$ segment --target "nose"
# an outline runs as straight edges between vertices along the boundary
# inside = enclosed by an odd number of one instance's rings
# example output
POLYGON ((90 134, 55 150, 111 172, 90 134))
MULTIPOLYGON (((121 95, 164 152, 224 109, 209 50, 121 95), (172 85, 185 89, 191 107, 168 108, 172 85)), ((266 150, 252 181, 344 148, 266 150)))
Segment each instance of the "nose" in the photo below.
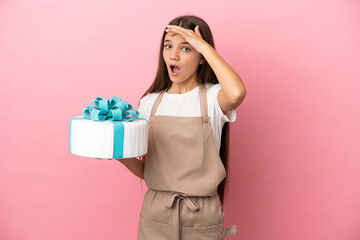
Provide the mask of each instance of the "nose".
POLYGON ((175 48, 171 50, 170 59, 173 60, 179 60, 179 55, 177 49, 176 50, 175 48))

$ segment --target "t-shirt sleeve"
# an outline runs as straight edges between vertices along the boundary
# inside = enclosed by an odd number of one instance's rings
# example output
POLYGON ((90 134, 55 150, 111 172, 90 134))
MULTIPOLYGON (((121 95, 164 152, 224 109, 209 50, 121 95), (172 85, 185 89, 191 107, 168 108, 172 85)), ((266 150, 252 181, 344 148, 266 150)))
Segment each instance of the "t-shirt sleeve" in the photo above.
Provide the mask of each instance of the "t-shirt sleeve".
POLYGON ((215 111, 217 116, 220 116, 222 122, 234 122, 236 119, 237 114, 236 109, 230 111, 226 111, 225 114, 223 112, 219 104, 218 99, 218 94, 221 89, 221 85, 219 83, 214 85, 212 90, 214 91, 215 103, 215 111))
POLYGON ((147 107, 146 109, 144 99, 143 97, 140 101, 138 109, 139 113, 139 118, 144 118, 148 120, 149 121, 148 113, 147 112, 147 107))
POLYGON ((140 118, 144 118, 148 120, 149 121, 150 116, 152 108, 153 105, 159 93, 150 93, 141 98, 140 100, 138 109, 140 118))

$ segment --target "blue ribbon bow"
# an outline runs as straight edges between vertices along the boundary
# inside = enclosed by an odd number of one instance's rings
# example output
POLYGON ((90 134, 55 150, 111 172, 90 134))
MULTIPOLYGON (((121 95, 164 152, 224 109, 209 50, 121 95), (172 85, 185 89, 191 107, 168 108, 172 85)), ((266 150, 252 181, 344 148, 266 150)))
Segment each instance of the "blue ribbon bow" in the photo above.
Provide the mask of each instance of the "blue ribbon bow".
POLYGON ((124 121, 126 122, 138 119, 139 115, 138 111, 133 109, 131 104, 126 101, 121 101, 121 99, 113 96, 111 100, 98 97, 94 99, 89 102, 88 107, 82 109, 81 114, 87 119, 98 121, 110 120, 111 121, 124 121))

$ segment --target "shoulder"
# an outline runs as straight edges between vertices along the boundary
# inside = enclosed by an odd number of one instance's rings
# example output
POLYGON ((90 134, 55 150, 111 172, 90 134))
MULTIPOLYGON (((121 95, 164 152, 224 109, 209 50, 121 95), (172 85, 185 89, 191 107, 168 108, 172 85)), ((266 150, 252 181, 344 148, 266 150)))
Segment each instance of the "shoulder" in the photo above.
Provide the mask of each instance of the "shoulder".
POLYGON ((217 98, 220 90, 221 90, 221 86, 220 83, 215 84, 209 83, 206 84, 207 97, 209 105, 210 111, 213 111, 214 116, 222 122, 234 122, 236 119, 236 109, 231 111, 223 112, 220 106, 217 98))
POLYGON ((139 109, 141 109, 143 111, 149 111, 153 105, 157 98, 161 92, 160 90, 159 92, 149 93, 140 99, 139 105, 139 109))
POLYGON ((140 105, 141 103, 146 104, 150 104, 150 103, 155 101, 157 97, 160 93, 161 92, 153 92, 155 93, 150 93, 146 95, 142 98, 140 100, 140 105))
POLYGON ((207 96, 211 98, 216 97, 217 97, 217 95, 221 88, 221 85, 218 83, 215 84, 211 83, 206 83, 206 88, 207 96))
POLYGON ((151 111, 152 107, 156 99, 160 93, 161 92, 153 92, 155 93, 150 93, 141 98, 139 104, 138 110, 140 114, 139 118, 146 118, 148 121, 151 111))
POLYGON ((220 89, 221 87, 220 83, 215 83, 217 84, 211 83, 206 83, 206 86, 205 84, 207 91, 213 91, 217 89, 220 89))

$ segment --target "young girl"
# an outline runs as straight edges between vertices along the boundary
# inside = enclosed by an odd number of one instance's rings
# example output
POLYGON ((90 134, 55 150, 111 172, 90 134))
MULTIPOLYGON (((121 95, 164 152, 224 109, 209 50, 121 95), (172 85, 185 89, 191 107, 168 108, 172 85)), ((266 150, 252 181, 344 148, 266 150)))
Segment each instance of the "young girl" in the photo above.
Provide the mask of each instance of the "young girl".
POLYGON ((203 19, 195 16, 185 15, 173 19, 165 29, 161 41, 158 70, 154 82, 141 98, 139 106, 140 117, 148 119, 149 123, 148 142, 148 153, 140 160, 134 159, 117 159, 136 175, 145 180, 146 184, 149 188, 145 194, 140 214, 138 233, 138 240, 220 240, 229 235, 236 233, 236 225, 224 229, 224 213, 223 209, 225 185, 228 171, 227 156, 229 122, 234 122, 236 118, 236 109, 244 99, 246 92, 245 88, 239 76, 215 51, 213 38, 209 27, 203 19))

